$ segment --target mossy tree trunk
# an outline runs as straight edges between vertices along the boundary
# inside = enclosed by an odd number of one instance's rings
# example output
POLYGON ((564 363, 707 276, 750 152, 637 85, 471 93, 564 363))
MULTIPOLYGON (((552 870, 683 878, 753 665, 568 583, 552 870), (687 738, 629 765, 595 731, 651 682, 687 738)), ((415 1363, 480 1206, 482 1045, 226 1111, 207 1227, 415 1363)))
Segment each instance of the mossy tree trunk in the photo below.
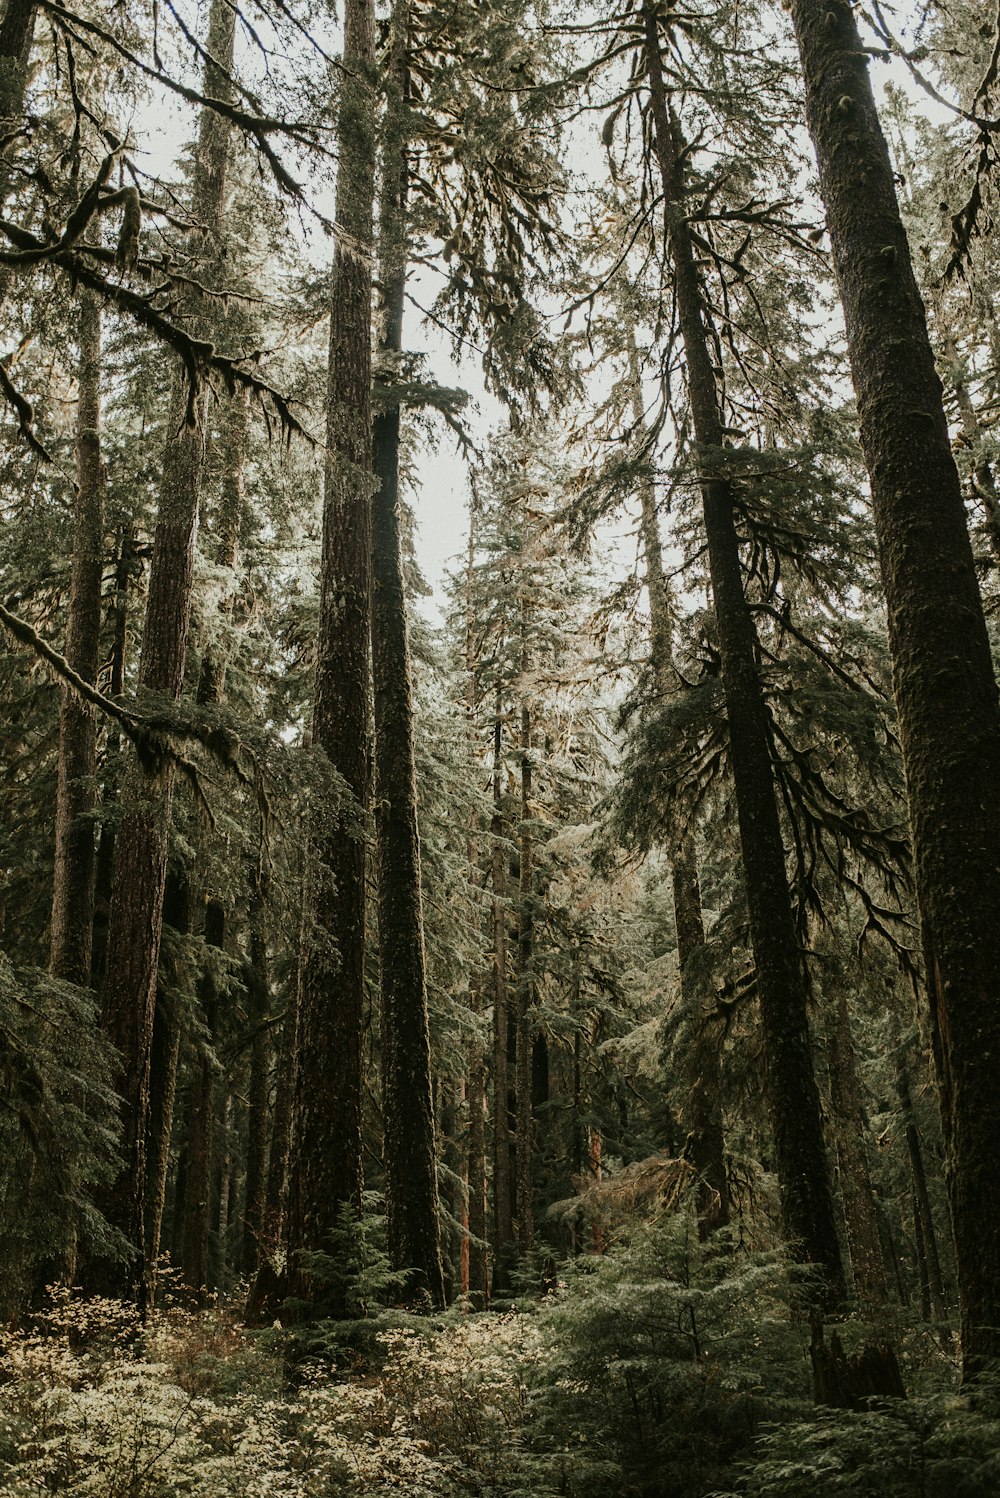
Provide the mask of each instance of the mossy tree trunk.
POLYGON ((333 1235, 347 1213, 361 1213, 364 1178, 362 1136, 366 837, 363 819, 369 804, 372 435, 371 392, 372 231, 375 157, 375 26, 372 0, 347 0, 344 11, 343 75, 337 125, 338 164, 335 217, 343 238, 336 241, 331 295, 319 622, 312 737, 341 779, 353 803, 351 825, 344 827, 328 806, 315 809, 313 839, 317 873, 310 883, 310 914, 299 999, 298 1051, 288 1197, 288 1250, 292 1291, 314 1309, 342 1310, 298 1257, 304 1252, 331 1252, 333 1235))
POLYGON ((789 0, 804 73, 807 123, 813 139, 843 308, 863 448, 870 479, 907 789, 956 1251, 964 1370, 967 1378, 1000 1358, 1000 1210, 995 1189, 996 1144, 1000 1134, 1000 1091, 995 1082, 1000 1033, 1000 709, 963 501, 921 300, 896 199, 892 167, 875 106, 865 54, 851 7, 843 0, 789 0))
MULTIPOLYGON (((96 727, 94 710, 65 685, 61 695, 50 952, 50 969, 54 976, 86 988, 91 982, 96 859, 96 727)), ((100 439, 101 309, 93 294, 85 290, 80 294, 76 459, 77 481, 74 505, 74 532, 65 656, 68 662, 86 682, 96 683, 99 660, 103 571, 105 478, 100 439)))
POLYGON ((423 922, 410 656, 402 553, 399 478, 400 408, 391 391, 400 376, 407 255, 407 78, 408 4, 394 6, 388 102, 383 139, 379 258, 384 322, 377 389, 381 396, 373 433, 374 492, 372 502, 372 651, 375 745, 374 761, 383 1109, 383 1155, 389 1252, 394 1268, 409 1271, 408 1293, 444 1304, 423 922))
MULTIPOLYGON (((101 1193, 100 1204, 108 1220, 122 1231, 133 1252, 127 1263, 90 1265, 87 1276, 90 1287, 149 1300, 145 1247, 146 1138, 150 1106, 150 1060, 174 776, 172 760, 163 755, 132 757, 123 789, 123 814, 117 830, 102 1005, 102 1026, 117 1048, 120 1059, 118 1082, 123 1101, 123 1175, 101 1193)), ((190 426, 183 375, 175 370, 169 406, 139 669, 140 698, 177 700, 181 692, 192 595, 194 560, 204 449, 205 398, 200 399, 200 424, 190 426)), ((192 240, 192 254, 204 260, 203 229, 216 247, 221 243, 225 208, 228 125, 214 109, 202 108, 192 190, 192 213, 200 228, 192 240)), ((225 98, 229 87, 224 72, 232 63, 235 13, 225 0, 213 0, 209 21, 204 87, 206 95, 225 98)), ((191 295, 189 313, 205 327, 205 315, 191 295)))

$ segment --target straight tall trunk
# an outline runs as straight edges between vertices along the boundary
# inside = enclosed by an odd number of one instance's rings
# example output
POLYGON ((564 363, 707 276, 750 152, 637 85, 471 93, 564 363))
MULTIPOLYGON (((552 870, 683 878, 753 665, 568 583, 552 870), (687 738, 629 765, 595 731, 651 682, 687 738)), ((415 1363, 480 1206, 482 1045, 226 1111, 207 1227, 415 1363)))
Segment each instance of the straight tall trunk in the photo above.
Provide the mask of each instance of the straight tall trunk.
POLYGON ((758 667, 758 644, 744 588, 735 512, 737 495, 724 467, 724 423, 709 346, 709 312, 703 293, 691 233, 684 211, 683 148, 679 127, 669 110, 663 78, 656 10, 644 9, 648 75, 656 156, 663 191, 678 316, 686 361, 690 406, 698 456, 709 566, 722 661, 722 677, 729 729, 729 744, 758 989, 768 1097, 784 1225, 793 1253, 821 1272, 821 1302, 830 1307, 843 1300, 844 1283, 807 1014, 806 983, 792 909, 771 763, 769 723, 758 667))
MULTIPOLYGON (((687 1153, 698 1178, 696 1197, 700 1238, 729 1223, 730 1209, 721 1106, 720 1032, 702 1035, 688 1081, 689 1091, 686 1108, 688 1131, 687 1153)), ((662 549, 653 480, 651 474, 640 481, 640 524, 650 613, 651 647, 655 680, 663 697, 675 692, 673 603, 662 560, 662 549)), ((685 975, 691 956, 704 945, 705 937, 697 853, 693 831, 689 830, 677 840, 671 854, 671 879, 681 994, 685 997, 685 975)), ((646 439, 637 346, 629 329, 629 378, 634 431, 642 439, 646 439)))
POLYGON ((258 1268, 265 1212, 269 1116, 268 1097, 272 1050, 269 1020, 270 988, 268 953, 259 900, 254 896, 251 901, 249 966, 247 976, 248 1020, 253 1029, 251 1044, 247 1103, 246 1176, 240 1267, 245 1275, 253 1275, 258 1268))
MULTIPOLYGON (((371 80, 376 57, 373 0, 347 0, 344 11, 344 70, 337 129, 338 159, 336 221, 345 239, 336 243, 332 284, 319 617, 312 739, 342 778, 354 803, 353 816, 363 816, 369 804, 369 677, 371 613, 371 380, 372 224, 374 193, 375 103, 371 80)), ((346 1212, 361 1212, 363 1183, 362 1130, 366 842, 363 827, 337 825, 329 813, 317 814, 314 843, 317 866, 300 995, 298 1063, 288 1205, 288 1244, 292 1289, 301 1300, 319 1307, 324 1288, 297 1258, 302 1251, 330 1252, 332 1235, 346 1212)))
POLYGON ((423 923, 410 656, 401 542, 399 472, 400 408, 390 392, 400 373, 407 255, 407 166, 406 145, 408 4, 394 6, 392 53, 383 149, 379 255, 384 321, 378 389, 383 401, 373 423, 374 492, 372 499, 372 664, 374 687, 374 793, 377 866, 383 1116, 383 1148, 388 1246, 393 1267, 408 1272, 407 1292, 444 1305, 423 923))
MULTIPOLYGON (((53 975, 86 988, 90 985, 95 891, 96 825, 92 815, 96 802, 96 727, 94 710, 65 685, 61 695, 50 955, 50 969, 53 975)), ((65 657, 71 666, 87 683, 96 683, 99 660, 103 568, 105 479, 100 440, 101 309, 93 294, 85 290, 80 295, 76 458, 77 482, 74 506, 74 533, 65 657)))
POLYGON ((1000 1203, 995 1188, 996 1147, 1000 1134, 1000 1091, 995 1082, 1000 1033, 1000 707, 961 490, 926 322, 895 194, 893 175, 853 11, 847 0, 789 0, 804 73, 807 124, 813 138, 844 315, 863 448, 870 479, 908 799, 956 1251, 964 1374, 969 1378, 1000 1357, 1000 1203))
MULTIPOLYGON (((169 1163, 177 1072, 182 1026, 179 993, 188 987, 190 981, 186 963, 179 956, 174 962, 159 964, 150 1059, 150 1106, 147 1127, 145 1204, 146 1276, 150 1297, 154 1294, 169 1163)), ((191 904, 189 884, 183 873, 170 871, 166 880, 162 922, 179 937, 186 937, 190 932, 191 904)))
POLYGON ((888 1287, 867 1149, 868 1122, 863 1105, 857 1076, 854 1044, 846 993, 841 986, 837 998, 830 1045, 831 1099, 849 1256, 855 1294, 866 1314, 881 1312, 888 1303, 888 1287))
MULTIPOLYGON (((486 1147, 487 1074, 483 1040, 477 1030, 469 1046, 467 1094, 468 1122, 466 1162, 468 1253, 468 1290, 472 1307, 477 1310, 485 1309, 489 1300, 489 1260, 487 1244, 486 1147)), ((470 508, 466 579, 465 669, 465 708, 470 760, 474 760, 476 752, 476 636, 473 591, 478 503, 473 492, 470 508)), ((478 894, 480 889, 479 848, 476 833, 476 813, 474 809, 470 814, 470 826, 466 851, 469 885, 478 894)), ((489 990, 490 974, 486 972, 471 979, 469 998, 471 1011, 478 1019, 482 1010, 484 992, 489 990)))
POLYGON ((492 784, 493 809, 491 833, 493 1052, 493 1099, 494 1287, 507 1284, 513 1241, 513 1219, 508 1054, 509 1013, 507 971, 507 913, 506 868, 502 798, 503 778, 501 701, 498 687, 493 729, 492 784))
POLYGON ((926 1314, 940 1325, 945 1324, 947 1312, 938 1244, 928 1188, 920 1136, 913 1109, 909 1078, 904 1060, 900 1057, 896 1078, 896 1088, 902 1114, 911 1176, 914 1207, 914 1221, 918 1266, 927 1303, 926 1314))
MULTIPOLYGON (((146 1171, 146 1135, 150 1102, 150 1060, 174 776, 173 762, 165 756, 132 757, 123 790, 124 813, 117 829, 106 964, 102 997, 102 1026, 117 1048, 121 1062, 117 1080, 123 1103, 122 1176, 102 1192, 100 1203, 108 1220, 122 1231, 133 1252, 126 1263, 91 1265, 87 1276, 92 1288, 133 1295, 144 1305, 150 1295, 145 1272, 144 1200, 146 1171)), ((204 448, 204 399, 201 403, 202 425, 188 426, 183 376, 177 370, 173 380, 151 564, 139 670, 140 699, 178 699, 182 686, 193 582, 194 559, 204 448)), ((218 245, 222 237, 229 125, 216 111, 202 109, 192 195, 193 216, 218 245)), ((221 71, 232 63, 235 13, 226 0, 213 0, 210 16, 204 86, 208 96, 225 98, 228 86, 221 71)), ((191 241, 194 254, 203 253, 200 229, 191 241)), ((189 310, 205 324, 204 315, 193 302, 189 310)))
MULTIPOLYGON (((115 585, 109 693, 113 698, 120 697, 124 689, 126 661, 129 586, 132 574, 135 541, 132 524, 126 524, 121 529, 115 567, 115 585)), ((92 942, 91 983, 98 990, 102 986, 106 960, 109 913, 113 879, 115 834, 113 821, 105 819, 102 824, 95 865, 94 921, 92 942)), ((112 724, 106 729, 105 752, 105 768, 101 799, 106 813, 118 801, 121 737, 116 726, 112 724)))
MULTIPOLYGON (((521 772, 520 828, 519 832, 518 949, 515 1028, 515 1198, 518 1248, 522 1257, 534 1247, 533 1191, 534 1115, 533 1106, 533 1035, 535 1000, 534 961, 534 834, 531 823, 532 805, 532 717, 530 708, 526 703, 521 706, 520 746, 521 772)), ((521 668, 527 670, 526 655, 521 668)))
MULTIPOLYGON (((182 1269, 185 1280, 199 1304, 203 1304, 206 1291, 210 1286, 209 1242, 212 1183, 216 1165, 213 1137, 216 1113, 216 1065, 214 1049, 219 1023, 219 1000, 217 984, 210 967, 206 966, 198 985, 199 998, 205 1033, 196 1044, 191 1096, 185 1189, 182 1269)), ((226 938, 226 913, 219 900, 210 900, 205 907, 204 939, 206 947, 222 954, 226 938)))

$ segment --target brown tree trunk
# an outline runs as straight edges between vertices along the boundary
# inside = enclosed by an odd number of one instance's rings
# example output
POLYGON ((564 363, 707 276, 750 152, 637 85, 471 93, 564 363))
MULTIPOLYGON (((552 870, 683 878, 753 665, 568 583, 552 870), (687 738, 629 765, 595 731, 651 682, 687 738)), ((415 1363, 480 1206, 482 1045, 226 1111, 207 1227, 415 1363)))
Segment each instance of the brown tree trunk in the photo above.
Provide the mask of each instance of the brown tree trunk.
MULTIPOLYGON (((104 820, 96 855, 91 977, 92 986, 98 989, 102 986, 106 959, 108 924, 114 866, 114 823, 104 820)), ((115 572, 114 628, 108 689, 113 698, 119 698, 124 691, 127 641, 128 593, 134 558, 134 533, 130 523, 121 528, 115 572)), ((106 813, 118 800, 121 737, 115 726, 108 727, 105 745, 105 772, 101 799, 106 813)))
MULTIPOLYGON (((700 1238, 705 1239, 715 1229, 729 1224, 730 1210, 720 1095, 721 1086, 720 1053, 721 1036, 715 1032, 702 1034, 691 1071, 686 1112, 689 1128, 686 1152, 699 1180, 696 1197, 700 1238)), ((651 648, 655 679, 664 697, 678 690, 674 666, 673 603, 664 569, 653 479, 648 475, 640 484, 640 522, 650 614, 651 648)), ((678 963, 682 995, 685 989, 685 970, 692 954, 703 946, 705 938, 697 855, 693 832, 687 832, 673 848, 671 874, 678 963)), ((641 439, 646 439, 637 346, 630 328, 629 345, 631 400, 634 429, 641 439)))
MULTIPOLYGON (((150 1060, 150 1103, 146 1149, 147 1173, 145 1197, 146 1280, 150 1302, 154 1298, 162 1219, 168 1175, 177 1073, 182 1027, 178 996, 189 984, 188 964, 179 959, 166 964, 160 956, 150 1060)), ((182 873, 169 872, 166 880, 162 922, 181 938, 190 932, 191 905, 188 881, 182 873)))
POLYGON ((803 65, 807 121, 816 151, 856 393, 861 441, 870 477, 911 824, 937 1074, 941 1095, 958 1278, 965 1377, 1000 1358, 1000 1209, 995 1190, 995 1151, 1000 1132, 1000 1089, 996 1084, 996 1059, 1000 1049, 1000 709, 963 502, 922 304, 896 199, 893 176, 853 11, 844 0, 789 0, 803 65))
MULTIPOLYGON (((532 825, 532 719, 530 706, 522 702, 520 720, 520 787, 518 956, 517 967, 515 1035, 515 1195, 518 1251, 523 1257, 534 1247, 533 1182, 534 1119, 533 1112, 533 1032, 535 1013, 534 940, 534 836, 532 825)), ((522 628, 526 627, 526 605, 522 603, 522 628)), ((528 670, 526 646, 521 672, 528 670)))
MULTIPOLYGON (((95 888, 96 825, 92 816, 96 802, 96 728, 94 710, 65 685, 61 697, 50 954, 51 974, 83 987, 90 986, 95 888)), ((96 683, 99 660, 103 566, 105 477, 100 442, 101 306, 91 292, 83 291, 80 296, 78 397, 76 431, 77 486, 74 507, 74 536, 65 656, 69 664, 87 683, 96 683)))
MULTIPOLYGON (((206 1034, 196 1044, 190 1109, 185 1190, 182 1270, 185 1282, 192 1291, 198 1304, 204 1304, 206 1292, 211 1286, 209 1255, 212 1185, 216 1162, 213 1144, 216 1104, 214 1045, 218 1028, 218 990, 214 975, 206 968, 198 985, 200 1007, 206 1034)), ((212 899, 205 906, 204 940, 206 947, 222 953, 226 938, 226 917, 223 905, 212 899)))
MULTIPOLYGON (((472 1309, 485 1310, 489 1301, 489 1256, 487 1242, 487 1182, 486 1149, 487 1070, 483 1042, 477 1030, 469 1046, 467 1095, 468 1121, 466 1164, 468 1251, 468 1291, 472 1309)), ((477 496, 473 490, 470 504, 466 578, 465 663, 465 708, 470 762, 476 762, 476 637, 473 590, 478 510, 477 496)), ((471 814, 466 856, 470 888, 478 893, 481 887, 476 821, 477 814, 474 809, 471 814)), ((489 990, 491 973, 485 972, 480 976, 472 976, 469 995, 470 1009, 477 1019, 481 1016, 484 992, 489 990)))
POLYGON ((937 1238, 930 1201, 919 1133, 913 1110, 909 1079, 902 1057, 897 1068, 896 1087, 903 1118, 913 1191, 915 1236, 918 1268, 921 1277, 922 1297, 926 1297, 926 1316, 943 1325, 946 1321, 947 1311, 937 1238))
MULTIPOLYGON (((144 1270, 144 1209, 146 1134, 150 1102, 150 1058, 174 774, 171 759, 153 754, 131 760, 124 789, 126 808, 117 830, 101 1024, 118 1049, 121 1062, 118 1080, 123 1100, 123 1175, 101 1193, 100 1204, 108 1220, 123 1232, 133 1251, 130 1262, 90 1266, 90 1287, 149 1299, 144 1270)), ((141 697, 178 699, 181 689, 190 612, 204 442, 203 426, 187 426, 187 402, 182 375, 176 372, 171 398, 140 660, 139 687, 141 697)), ((220 243, 225 203, 226 165, 229 125, 213 109, 202 109, 192 195, 193 217, 220 243)), ((212 0, 207 53, 224 68, 231 66, 235 13, 226 0, 212 0)), ((205 63, 205 93, 225 98, 228 85, 215 61, 205 63)), ((202 251, 200 228, 195 253, 202 251)))
MULTIPOLYGON (((375 102, 369 80, 375 63, 373 0, 347 0, 344 12, 344 73, 337 130, 338 158, 336 220, 347 241, 336 245, 331 304, 319 626, 312 739, 342 778, 354 803, 353 816, 363 815, 369 803, 369 673, 371 613, 371 249, 374 190, 375 102)), ((327 1252, 344 1211, 361 1212, 363 1183, 362 1128, 366 841, 362 827, 343 828, 329 815, 318 819, 314 836, 317 870, 300 996, 298 1069, 288 1199, 289 1261, 295 1295, 320 1308, 323 1288, 297 1259, 302 1251, 327 1252)))
POLYGON ((256 1271, 260 1260, 266 1203, 267 1160, 269 1111, 268 1096, 272 1051, 269 1026, 270 987, 268 955, 260 900, 255 893, 251 900, 249 965, 247 976, 248 1020, 252 1028, 247 1106, 246 1177, 240 1266, 244 1274, 251 1277, 256 1271))
POLYGON ((842 986, 838 992, 830 1044, 830 1070, 831 1098, 849 1255, 855 1294, 866 1314, 879 1313, 888 1303, 888 1289, 867 1150, 868 1122, 862 1102, 856 1071, 854 1046, 846 995, 842 986))
POLYGON ((794 1253, 822 1273, 824 1305, 831 1307, 843 1300, 844 1283, 807 1014, 805 981, 789 891, 771 761, 769 723, 757 663, 757 640, 744 589, 735 514, 736 492, 724 469, 724 433, 719 396, 708 344, 709 317, 684 208, 683 148, 677 123, 670 115, 664 88, 656 11, 648 6, 644 12, 648 72, 656 152, 663 191, 679 323, 685 352, 691 412, 698 453, 709 565, 722 661, 722 675, 729 727, 729 746, 745 875, 764 1045, 768 1099, 785 1231, 794 1253))
MULTIPOLYGON (((7 141, 23 132, 25 127, 24 108, 30 54, 37 8, 36 0, 7 0, 0 23, 0 134, 7 141)), ((7 162, 0 157, 0 208, 11 188, 10 171, 7 162)), ((0 301, 5 291, 9 273, 5 268, 0 273, 0 301)))
POLYGON ((507 1286, 513 1245, 513 1218, 508 1064, 509 1020, 507 971, 507 919, 506 866, 502 801, 503 779, 502 739, 503 729, 500 694, 498 687, 493 730, 491 850, 492 923, 493 1056, 493 1099, 494 1287, 507 1286))
POLYGON ((372 655, 375 743, 374 762, 383 1111, 383 1146, 388 1246, 393 1268, 409 1271, 406 1294, 444 1304, 423 923, 410 657, 400 529, 399 456, 400 408, 389 392, 400 375, 407 254, 405 117, 407 86, 408 5, 394 6, 391 74, 382 159, 383 186, 380 223, 380 273, 383 295, 382 367, 376 387, 382 391, 382 406, 375 416, 373 435, 374 492, 372 502, 372 655))

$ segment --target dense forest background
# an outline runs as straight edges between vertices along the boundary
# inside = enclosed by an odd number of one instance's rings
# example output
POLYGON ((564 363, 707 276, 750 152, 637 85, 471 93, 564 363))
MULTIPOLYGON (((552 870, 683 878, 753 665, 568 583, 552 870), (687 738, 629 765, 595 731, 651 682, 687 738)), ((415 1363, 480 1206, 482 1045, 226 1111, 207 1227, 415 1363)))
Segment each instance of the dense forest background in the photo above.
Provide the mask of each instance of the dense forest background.
POLYGON ((205 0, 4 0, 0 44, 0 1495, 459 1495, 989 1494, 1000 1490, 1000 922, 1000 718, 994 661, 1000 561, 1000 254, 996 234, 1000 13, 990 0, 647 0, 611 13, 552 0, 205 0), (425 515, 453 562, 429 603, 414 538, 425 515))

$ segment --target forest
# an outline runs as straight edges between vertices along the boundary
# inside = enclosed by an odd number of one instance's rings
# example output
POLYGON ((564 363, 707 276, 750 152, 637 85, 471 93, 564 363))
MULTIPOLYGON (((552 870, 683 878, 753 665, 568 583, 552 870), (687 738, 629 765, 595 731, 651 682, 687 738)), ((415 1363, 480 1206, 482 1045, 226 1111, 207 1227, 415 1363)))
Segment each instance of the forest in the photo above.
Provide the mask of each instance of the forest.
POLYGON ((0 14, 0 1498, 381 1498, 738 1498, 986 1498, 1000 1492, 1000 258, 1000 4, 983 0, 633 0, 619 8, 549 0, 4 0, 0 14))

